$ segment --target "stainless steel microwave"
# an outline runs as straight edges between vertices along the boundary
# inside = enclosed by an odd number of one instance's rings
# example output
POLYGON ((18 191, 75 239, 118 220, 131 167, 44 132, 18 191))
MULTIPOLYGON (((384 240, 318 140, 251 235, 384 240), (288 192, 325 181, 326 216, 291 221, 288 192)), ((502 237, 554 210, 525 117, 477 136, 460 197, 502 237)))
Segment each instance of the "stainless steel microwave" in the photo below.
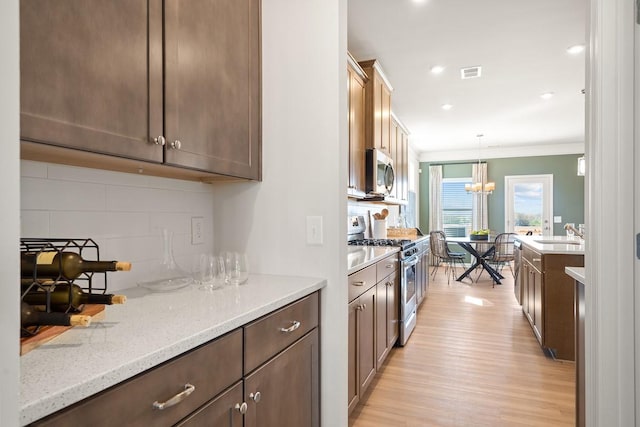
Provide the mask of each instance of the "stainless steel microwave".
POLYGON ((383 152, 377 149, 369 149, 366 153, 366 192, 369 194, 383 195, 384 196, 389 195, 394 186, 395 176, 392 159, 383 152))

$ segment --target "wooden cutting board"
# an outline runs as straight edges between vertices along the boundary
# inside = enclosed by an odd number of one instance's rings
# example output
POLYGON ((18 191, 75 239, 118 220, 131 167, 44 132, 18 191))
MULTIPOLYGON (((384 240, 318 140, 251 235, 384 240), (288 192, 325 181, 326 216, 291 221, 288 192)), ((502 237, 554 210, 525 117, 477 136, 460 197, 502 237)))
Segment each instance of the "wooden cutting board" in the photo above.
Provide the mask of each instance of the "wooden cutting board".
MULTIPOLYGON (((36 335, 28 337, 22 337, 20 343, 20 355, 23 355, 58 336, 74 326, 43 326, 36 335)), ((80 314, 91 316, 93 322, 104 318, 104 310, 105 306, 101 304, 86 304, 80 314)))

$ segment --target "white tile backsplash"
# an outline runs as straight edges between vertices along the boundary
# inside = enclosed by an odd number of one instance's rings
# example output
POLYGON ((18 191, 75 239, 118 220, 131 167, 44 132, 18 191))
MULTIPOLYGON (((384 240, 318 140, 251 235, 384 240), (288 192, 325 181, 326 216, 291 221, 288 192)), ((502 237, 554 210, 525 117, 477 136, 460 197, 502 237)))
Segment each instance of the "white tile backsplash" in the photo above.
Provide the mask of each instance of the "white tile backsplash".
POLYGON ((103 211, 105 208, 105 196, 106 186, 102 184, 53 180, 46 178, 21 177, 21 209, 54 211, 61 210, 68 210, 71 205, 75 210, 90 211, 103 211))
POLYGON ((213 224, 214 198, 211 185, 202 183, 29 161, 21 161, 21 237, 54 238, 92 238, 100 248, 100 257, 104 260, 120 260, 132 262, 132 271, 108 273, 108 292, 134 286, 140 280, 148 280, 162 260, 163 250, 162 227, 173 231, 173 254, 178 265, 187 271, 191 270, 192 260, 198 253, 213 251, 213 224), (196 245, 191 245, 191 220, 193 216, 204 217, 205 243, 196 245))

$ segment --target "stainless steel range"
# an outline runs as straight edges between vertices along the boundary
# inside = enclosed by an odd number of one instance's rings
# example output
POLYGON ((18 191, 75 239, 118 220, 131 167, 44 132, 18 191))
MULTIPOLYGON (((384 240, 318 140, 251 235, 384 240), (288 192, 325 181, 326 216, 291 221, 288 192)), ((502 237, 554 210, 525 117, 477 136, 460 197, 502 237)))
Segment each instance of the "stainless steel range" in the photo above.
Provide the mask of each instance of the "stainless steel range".
POLYGON ((416 323, 417 300, 416 293, 416 279, 418 274, 417 265, 421 256, 421 245, 417 245, 413 240, 407 239, 368 239, 363 236, 366 229, 366 224, 362 216, 349 217, 348 234, 348 245, 373 246, 396 246, 400 248, 398 256, 400 264, 400 295, 399 302, 400 306, 399 345, 404 346, 415 327, 416 323))

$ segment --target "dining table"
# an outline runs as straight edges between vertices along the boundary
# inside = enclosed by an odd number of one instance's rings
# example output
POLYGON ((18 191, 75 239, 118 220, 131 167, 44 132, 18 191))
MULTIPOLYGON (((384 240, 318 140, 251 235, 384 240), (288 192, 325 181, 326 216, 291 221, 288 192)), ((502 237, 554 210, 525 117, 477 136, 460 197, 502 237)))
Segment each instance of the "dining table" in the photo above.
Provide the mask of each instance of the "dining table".
POLYGON ((461 281, 470 275, 477 267, 482 266, 497 284, 501 284, 501 279, 504 279, 504 276, 500 274, 500 272, 491 266, 488 260, 495 250, 495 236, 489 235, 486 240, 482 240, 472 239, 471 236, 459 237, 447 237, 446 242, 458 244, 461 247, 473 257, 473 261, 470 267, 457 278, 456 281, 461 281), (479 248, 482 246, 489 247, 481 252, 480 252, 479 248))

